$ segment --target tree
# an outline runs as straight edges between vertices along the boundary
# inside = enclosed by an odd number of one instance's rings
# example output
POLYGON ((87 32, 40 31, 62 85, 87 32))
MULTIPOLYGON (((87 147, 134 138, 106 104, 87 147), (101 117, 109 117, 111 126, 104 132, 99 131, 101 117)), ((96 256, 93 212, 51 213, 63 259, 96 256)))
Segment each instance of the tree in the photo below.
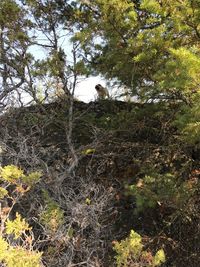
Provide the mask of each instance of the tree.
POLYGON ((44 54, 42 58, 35 60, 35 63, 32 67, 32 73, 33 79, 37 81, 41 80, 44 86, 43 90, 45 95, 45 99, 49 100, 51 93, 59 95, 62 93, 68 97, 74 95, 74 91, 78 76, 84 72, 84 67, 81 61, 78 61, 79 42, 75 41, 70 42, 70 38, 74 32, 74 18, 75 2, 71 1, 64 1, 44 0, 46 1, 25 0, 23 2, 33 24, 32 30, 34 28, 35 37, 32 44, 38 47, 40 51, 44 50, 44 54))
POLYGON ((199 56, 200 50, 198 45, 200 37, 199 19, 200 5, 199 0, 187 1, 189 0, 179 1, 158 1, 154 0, 148 1, 128 0, 124 1, 120 0, 104 0, 86 1, 78 0, 79 4, 77 14, 78 27, 79 31, 75 38, 81 41, 86 65, 96 73, 101 73, 107 78, 116 79, 122 84, 127 86, 132 89, 132 94, 147 99, 153 99, 158 98, 165 99, 174 98, 189 102, 193 93, 199 90, 199 79, 198 72, 200 65, 200 60, 199 56))
POLYGON ((73 94, 74 78, 81 73, 82 65, 78 62, 74 62, 74 51, 79 49, 79 44, 70 44, 69 39, 73 31, 72 23, 74 6, 73 2, 48 0, 44 1, 28 0, 23 0, 19 1, 13 0, 6 1, 2 0, 0 4, 0 72, 1 76, 0 85, 0 94, 1 108, 8 104, 11 105, 11 95, 15 104, 25 105, 23 100, 24 96, 28 95, 29 104, 33 102, 39 103, 42 101, 50 101, 52 97, 59 91, 69 96, 73 94))
POLYGON ((3 1, 2 0, 0 4, 0 69, 0 104, 1 108, 5 106, 9 101, 13 93, 20 100, 21 95, 20 88, 23 88, 25 86, 26 78, 25 78, 27 70, 26 68, 31 61, 31 56, 28 52, 28 48, 30 43, 30 39, 27 32, 31 25, 30 21, 26 17, 25 10, 21 8, 14 0, 3 1))
MULTIPOLYGON (((44 49, 44 57, 40 59, 36 60, 34 68, 33 76, 43 81, 45 84, 46 89, 51 89, 51 87, 58 87, 62 82, 62 86, 60 85, 66 94, 70 95, 69 81, 69 77, 72 73, 68 63, 67 64, 66 45, 65 39, 70 32, 69 28, 70 26, 70 19, 72 15, 72 8, 67 2, 59 1, 42 1, 28 0, 23 2, 24 3, 33 23, 34 28, 35 32, 35 36, 34 45, 38 46, 40 50, 44 49)), ((48 93, 46 90, 46 98, 48 98, 48 93)))

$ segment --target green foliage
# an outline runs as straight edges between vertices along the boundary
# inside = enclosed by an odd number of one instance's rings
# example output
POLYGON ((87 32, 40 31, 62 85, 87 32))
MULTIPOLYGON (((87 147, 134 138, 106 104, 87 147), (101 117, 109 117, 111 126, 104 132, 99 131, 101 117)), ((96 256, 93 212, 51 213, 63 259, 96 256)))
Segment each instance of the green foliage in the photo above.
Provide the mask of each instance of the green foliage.
MULTIPOLYGON (((7 27, 11 26, 9 25, 14 25, 11 23, 16 22, 19 18, 19 16, 23 13, 20 8, 14 0, 2 0, 0 4, 0 25, 7 27)), ((18 32, 15 33, 22 34, 22 31, 20 31, 18 32)), ((19 26, 16 23, 15 27, 19 26)), ((12 30, 14 30, 13 28, 12 30)))
POLYGON ((85 201, 85 202, 87 205, 91 205, 91 199, 90 198, 86 198, 85 201))
POLYGON ((199 144, 200 140, 200 123, 199 121, 197 122, 192 122, 187 124, 184 128, 182 132, 183 134, 184 139, 187 140, 188 143, 194 144, 198 142, 199 144))
POLYGON ((26 185, 32 186, 38 182, 39 182, 40 179, 42 175, 42 173, 38 171, 34 171, 36 172, 32 172, 27 175, 24 176, 22 181, 24 182, 22 183, 28 184, 26 185))
POLYGON ((161 13, 162 10, 158 2, 154 0, 144 0, 142 1, 141 2, 141 7, 142 9, 146 9, 148 11, 152 13, 161 13))
POLYGON ((5 188, 1 187, 0 188, 0 199, 3 199, 8 193, 8 192, 5 188))
MULTIPOLYGON (((0 26, 1 60, 0 67, 2 95, 6 94, 10 97, 10 92, 18 96, 20 102, 21 90, 28 92, 35 98, 39 98, 39 93, 36 87, 39 80, 43 84, 48 81, 41 90, 45 90, 44 99, 48 101, 49 90, 57 90, 53 87, 61 81, 66 87, 66 91, 71 82, 71 76, 76 75, 103 74, 106 78, 113 79, 123 85, 127 86, 140 101, 152 100, 148 108, 121 111, 121 107, 115 109, 112 100, 105 102, 106 110, 100 110, 100 118, 96 118, 96 113, 90 113, 82 124, 77 123, 82 114, 75 116, 75 130, 78 134, 74 143, 94 141, 93 136, 98 139, 98 131, 92 126, 96 123, 96 128, 103 128, 107 137, 106 129, 114 139, 118 134, 117 130, 126 132, 128 138, 136 138, 139 144, 140 135, 145 142, 150 142, 149 135, 159 138, 164 131, 166 136, 170 119, 162 124, 162 119, 168 116, 169 105, 165 110, 157 103, 163 98, 164 102, 180 100, 191 105, 183 108, 177 118, 176 124, 181 132, 183 140, 190 144, 196 144, 200 142, 200 113, 199 98, 194 98, 198 93, 200 81, 199 75, 200 63, 199 57, 200 53, 199 41, 200 33, 199 25, 200 11, 200 0, 164 1, 149 0, 133 1, 126 0, 60 1, 51 0, 47 1, 24 0, 23 5, 13 0, 2 0, 0 4, 0 26), (66 33, 65 28, 75 35, 71 40, 77 44, 72 64, 66 56, 65 51, 60 47, 66 33), (29 53, 32 44, 36 44, 43 36, 47 39, 38 45, 44 47, 46 57, 36 60, 29 53)), ((0 217, 1 221, 0 258, 8 267, 21 266, 39 266, 40 255, 30 247, 26 236, 32 229, 18 213, 14 221, 8 220, 11 209, 18 201, 41 177, 41 172, 32 172, 28 174, 13 164, 0 169, 1 186, 0 191, 0 199, 8 198, 11 205, 2 208, 0 217), (13 244, 6 241, 10 239, 13 244)), ((177 172, 171 170, 168 161, 165 167, 171 173, 163 173, 158 170, 151 173, 147 173, 137 183, 128 187, 129 193, 135 196, 137 211, 143 211, 147 208, 151 208, 157 205, 162 208, 169 207, 183 212, 185 204, 196 189, 181 177, 182 165, 177 172)), ((130 237, 115 244, 117 266, 133 265, 158 266, 163 262, 165 257, 163 250, 159 250, 153 258, 152 252, 144 251, 141 237, 132 230, 130 237)), ((55 234, 64 224, 64 213, 60 206, 45 193, 44 197, 45 207, 41 214, 40 221, 51 234, 55 234)), ((49 126, 50 132, 54 130, 49 122, 53 116, 56 121, 58 115, 42 115, 38 117, 34 114, 24 116, 24 126, 32 126, 42 122, 49 126)), ((91 155, 98 152, 91 145, 88 149, 82 151, 82 155, 91 155)), ((76 243, 71 227, 68 234, 73 240, 73 245, 78 251, 79 239, 76 243)), ((66 121, 66 111, 60 115, 60 131, 63 131, 63 121, 66 121)), ((93 206, 90 197, 86 197, 84 202, 88 208, 93 206)), ((116 150, 109 154, 109 158, 118 157, 116 150)), ((57 244, 52 249, 56 252, 57 244)), ((56 122, 54 127, 59 128, 56 122)))
POLYGON ((143 265, 150 267, 160 266, 164 261, 165 263, 165 255, 163 250, 162 249, 158 251, 154 257, 153 256, 150 252, 143 250, 142 238, 139 234, 132 230, 131 229, 130 236, 125 239, 120 241, 120 242, 115 241, 114 244, 114 251, 118 254, 115 256, 117 267, 125 266, 123 267, 132 266, 145 266, 143 265))
POLYGON ((49 196, 47 191, 44 191, 43 194, 46 206, 40 215, 40 218, 42 225, 43 223, 48 230, 49 232, 53 234, 63 225, 64 221, 64 214, 63 210, 59 207, 58 203, 51 199, 49 196))
POLYGON ((4 257, 4 254, 5 252, 8 248, 9 244, 1 237, 0 238, 0 259, 1 261, 4 257))
POLYGON ((5 265, 8 267, 39 267, 41 266, 40 262, 42 253, 37 252, 35 251, 27 250, 19 246, 14 246, 16 247, 9 245, 1 236, 0 238, 0 261, 7 264, 5 265))
POLYGON ((23 170, 19 169, 17 166, 11 165, 7 165, 9 166, 6 166, 0 169, 0 177, 6 181, 13 183, 16 183, 19 179, 23 177, 24 176, 23 172, 24 174, 23 170))
POLYGON ((83 151, 82 152, 83 155, 89 155, 94 153, 95 151, 95 149, 90 148, 88 149, 87 149, 83 151))
POLYGON ((200 93, 198 93, 195 97, 192 104, 192 107, 186 106, 182 108, 182 109, 177 116, 176 121, 173 123, 179 128, 181 135, 182 138, 186 143, 191 144, 195 144, 200 143, 200 107, 199 103, 200 99, 200 93))
POLYGON ((33 246, 34 236, 29 225, 25 220, 19 213, 16 213, 16 217, 13 221, 9 219, 9 215, 16 202, 22 197, 25 192, 29 190, 31 186, 38 182, 42 174, 38 172, 33 172, 27 175, 25 175, 23 170, 14 165, 10 165, 0 168, 0 177, 3 182, 4 186, 9 188, 9 190, 3 187, 0 187, 0 197, 3 198, 7 197, 12 202, 10 206, 4 206, 1 210, 0 218, 1 220, 0 253, 0 262, 6 264, 7 267, 37 267, 41 266, 41 255, 43 254, 33 250, 33 246), (13 186, 9 187, 10 183, 13 186))
POLYGON ((169 50, 169 59, 166 63, 164 69, 164 73, 163 70, 158 70, 154 77, 158 81, 161 92, 166 90, 170 93, 179 94, 184 94, 185 100, 188 98, 188 102, 191 97, 191 93, 198 87, 199 79, 198 70, 200 66, 199 51, 194 47, 190 49, 183 48, 185 47, 181 47, 177 49, 171 48, 169 50))
POLYGON ((158 266, 165 262, 165 256, 164 251, 165 250, 161 249, 158 251, 157 252, 154 257, 153 262, 154 266, 158 266))
POLYGON ((0 74, 3 78, 0 82, 0 86, 5 97, 8 96, 11 91, 19 89, 19 85, 20 86, 25 83, 24 78, 24 74, 25 66, 32 61, 32 58, 28 52, 27 49, 30 39, 28 35, 28 30, 31 25, 30 20, 26 17, 26 13, 23 7, 19 5, 19 1, 11 0, 2 0, 0 3, 0 31, 1 55, 0 70, 0 74), (14 79, 15 81, 13 84, 14 88, 10 89, 10 85, 14 79))
POLYGON ((90 71, 86 67, 83 60, 79 60, 81 61, 77 62, 74 68, 74 72, 78 75, 83 75, 87 76, 90 75, 90 71))
POLYGON ((190 99, 192 91, 199 86, 199 57, 200 51, 198 43, 199 41, 199 13, 200 5, 198 0, 192 1, 184 0, 180 2, 171 0, 162 2, 153 0, 149 1, 145 0, 141 1, 103 0, 95 0, 89 3, 80 1, 80 9, 77 10, 78 32, 75 33, 76 40, 80 40, 86 58, 91 59, 85 62, 89 69, 93 69, 95 73, 100 73, 109 78, 117 80, 121 83, 131 88, 133 95, 137 95, 141 99, 153 99, 157 98, 168 99, 177 99, 181 100, 190 99))
POLYGON ((131 231, 130 236, 124 240, 117 242, 114 243, 114 249, 117 254, 116 258, 117 266, 119 267, 125 265, 123 266, 127 266, 129 257, 134 257, 135 259, 139 258, 140 255, 142 251, 143 246, 142 244, 142 240, 141 236, 132 230, 131 231))
POLYGON ((10 183, 19 185, 24 183, 25 184, 29 186, 31 186, 36 183, 38 182, 42 175, 41 172, 31 172, 30 174, 26 175, 25 175, 23 170, 14 165, 6 165, 8 166, 1 167, 0 170, 0 178, 5 181, 10 183))
POLYGON ((184 205, 195 191, 195 187, 190 187, 188 182, 183 182, 174 175, 170 174, 172 173, 161 174, 154 172, 151 176, 147 175, 142 179, 141 179, 135 184, 127 186, 128 193, 135 196, 136 200, 136 208, 135 213, 143 211, 147 208, 152 208, 157 205, 161 205, 165 207, 170 207, 179 210, 183 209, 184 205))
POLYGON ((18 239, 24 232, 25 234, 25 230, 26 231, 32 230, 31 229, 28 224, 29 223, 25 222, 25 219, 22 219, 21 215, 17 213, 16 214, 16 219, 12 221, 8 219, 7 218, 6 225, 6 233, 8 234, 12 234, 14 235, 14 239, 18 239))

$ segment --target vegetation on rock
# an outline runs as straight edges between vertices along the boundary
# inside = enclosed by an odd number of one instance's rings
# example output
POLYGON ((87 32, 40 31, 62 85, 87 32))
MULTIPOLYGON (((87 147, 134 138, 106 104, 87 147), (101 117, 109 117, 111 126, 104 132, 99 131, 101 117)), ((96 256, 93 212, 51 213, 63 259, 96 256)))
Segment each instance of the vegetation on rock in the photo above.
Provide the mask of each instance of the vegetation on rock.
POLYGON ((67 266, 106 267, 116 266, 149 267, 162 266, 195 267, 200 265, 200 252, 199 248, 200 236, 199 182, 200 174, 200 79, 199 75, 200 63, 200 24, 200 0, 165 1, 159 0, 92 0, 57 1, 51 0, 1 0, 0 5, 0 172, 0 265, 11 267, 67 266), (108 89, 117 88, 117 96, 86 103, 77 100, 74 94, 81 78, 99 74, 106 78, 108 89))

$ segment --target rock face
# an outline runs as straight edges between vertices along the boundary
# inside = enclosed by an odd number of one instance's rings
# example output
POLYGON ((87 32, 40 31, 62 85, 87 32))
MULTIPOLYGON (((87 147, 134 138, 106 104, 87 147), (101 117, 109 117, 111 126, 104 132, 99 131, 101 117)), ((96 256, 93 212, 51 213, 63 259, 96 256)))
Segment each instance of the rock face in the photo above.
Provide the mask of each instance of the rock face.
MULTIPOLYGON (((134 211, 136 204, 134 195, 126 195, 126 186, 139 182, 153 169, 158 171, 162 175, 169 173, 176 173, 185 181, 193 168, 198 168, 198 159, 193 159, 193 154, 178 142, 176 129, 171 123, 174 119, 177 107, 173 107, 173 111, 166 105, 129 103, 107 100, 87 104, 82 102, 74 102, 73 111, 73 118, 69 117, 69 107, 67 103, 61 102, 12 110, 0 118, 0 133, 1 165, 14 164, 28 170, 42 170, 43 178, 39 184, 15 207, 30 220, 37 238, 41 239, 41 246, 47 266, 73 266, 82 262, 84 266, 113 266, 112 247, 112 240, 126 237, 131 228, 137 230, 147 235, 156 236, 162 227, 162 221, 173 212, 173 208, 161 206, 136 215, 134 211), (64 221, 61 227, 53 234, 48 232, 48 228, 42 228, 39 218, 41 212, 45 206, 43 195, 44 190, 49 194, 50 198, 56 202, 62 210, 64 215, 64 221)), ((186 266, 187 259, 180 261, 172 259, 178 266, 186 266)), ((168 240, 169 255, 173 258, 172 245, 168 240)), ((170 233, 170 238, 177 238, 176 234, 170 233)), ((173 253, 178 255, 179 248, 173 253)))

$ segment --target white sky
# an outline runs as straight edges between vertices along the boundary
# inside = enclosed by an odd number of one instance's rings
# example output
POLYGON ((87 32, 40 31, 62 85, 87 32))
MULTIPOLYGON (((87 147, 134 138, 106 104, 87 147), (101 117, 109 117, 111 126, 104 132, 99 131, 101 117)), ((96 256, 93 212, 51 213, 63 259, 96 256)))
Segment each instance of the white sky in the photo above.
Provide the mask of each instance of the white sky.
POLYGON ((79 83, 78 82, 77 87, 75 93, 75 97, 76 97, 80 100, 86 102, 94 101, 95 100, 97 96, 96 94, 95 85, 100 83, 102 86, 106 86, 106 82, 104 79, 99 76, 95 77, 93 77, 87 78, 83 80, 79 83))

